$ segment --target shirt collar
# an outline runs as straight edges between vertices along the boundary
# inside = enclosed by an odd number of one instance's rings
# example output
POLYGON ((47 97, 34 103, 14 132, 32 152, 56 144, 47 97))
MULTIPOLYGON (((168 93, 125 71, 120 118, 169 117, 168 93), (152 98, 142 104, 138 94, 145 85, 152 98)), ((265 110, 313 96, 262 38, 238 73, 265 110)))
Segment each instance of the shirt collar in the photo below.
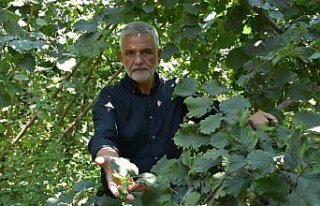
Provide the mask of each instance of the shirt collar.
MULTIPOLYGON (((127 88, 131 93, 136 94, 142 94, 138 86, 138 83, 134 80, 132 79, 126 74, 122 81, 126 89, 127 88)), ((161 80, 158 74, 159 73, 155 73, 155 81, 153 87, 151 89, 150 95, 154 94, 154 93, 159 86, 161 82, 161 80)))

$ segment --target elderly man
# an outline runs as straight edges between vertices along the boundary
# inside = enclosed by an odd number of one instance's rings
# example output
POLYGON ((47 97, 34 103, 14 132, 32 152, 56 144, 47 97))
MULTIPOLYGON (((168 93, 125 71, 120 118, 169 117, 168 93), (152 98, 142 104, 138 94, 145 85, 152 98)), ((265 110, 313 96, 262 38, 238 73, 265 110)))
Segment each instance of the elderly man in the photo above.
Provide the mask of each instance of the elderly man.
MULTIPOLYGON (((106 194, 119 198, 119 188, 113 179, 112 175, 111 160, 119 156, 127 158, 138 167, 140 172, 148 172, 158 160, 165 155, 169 158, 178 158, 180 153, 176 147, 172 139, 186 113, 186 107, 183 103, 183 98, 178 97, 173 100, 171 98, 175 83, 174 79, 166 81, 160 78, 156 71, 158 65, 160 61, 161 51, 159 44, 158 33, 154 27, 144 22, 132 22, 125 26, 120 35, 120 51, 119 55, 126 71, 126 76, 113 86, 104 88, 101 92, 99 97, 93 108, 93 119, 95 127, 95 133, 89 143, 89 150, 94 160, 102 169, 102 173, 101 178, 106 194)), ((266 124, 270 121, 276 121, 276 118, 270 114, 263 112, 257 112, 251 118, 251 124, 255 127, 260 124, 266 124)), ((128 188, 129 191, 140 190, 143 186, 135 183, 128 188)), ((130 194, 127 197, 128 200, 133 200, 134 196, 130 194)))

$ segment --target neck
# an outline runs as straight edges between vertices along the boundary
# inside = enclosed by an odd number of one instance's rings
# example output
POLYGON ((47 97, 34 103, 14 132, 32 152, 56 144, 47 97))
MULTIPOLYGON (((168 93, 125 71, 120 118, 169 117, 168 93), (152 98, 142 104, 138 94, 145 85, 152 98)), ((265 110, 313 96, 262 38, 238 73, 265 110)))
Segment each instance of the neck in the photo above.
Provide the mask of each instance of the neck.
POLYGON ((155 82, 154 78, 151 79, 145 82, 141 83, 138 84, 138 87, 143 94, 150 95, 151 90, 154 84, 154 80, 155 82))

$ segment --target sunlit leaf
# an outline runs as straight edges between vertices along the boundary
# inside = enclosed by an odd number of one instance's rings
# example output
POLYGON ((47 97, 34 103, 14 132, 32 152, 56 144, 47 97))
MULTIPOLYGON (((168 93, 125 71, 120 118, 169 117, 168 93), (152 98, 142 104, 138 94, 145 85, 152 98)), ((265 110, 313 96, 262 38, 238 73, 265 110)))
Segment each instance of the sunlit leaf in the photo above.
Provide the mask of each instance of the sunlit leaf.
POLYGON ((190 206, 197 205, 197 204, 201 197, 201 194, 197 192, 191 192, 187 194, 184 200, 184 204, 187 206, 190 206))
POLYGON ((250 106, 250 102, 246 99, 240 96, 236 96, 236 97, 231 98, 227 100, 222 101, 219 106, 220 110, 224 113, 233 113, 231 114, 237 113, 240 111, 238 110, 248 109, 250 106))

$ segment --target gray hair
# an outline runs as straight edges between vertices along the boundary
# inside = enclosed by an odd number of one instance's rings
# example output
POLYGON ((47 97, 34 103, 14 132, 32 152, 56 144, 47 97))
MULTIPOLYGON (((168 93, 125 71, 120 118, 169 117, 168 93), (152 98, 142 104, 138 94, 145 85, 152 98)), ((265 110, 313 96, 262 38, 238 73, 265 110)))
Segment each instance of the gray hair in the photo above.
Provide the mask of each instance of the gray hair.
POLYGON ((123 29, 121 32, 120 37, 120 49, 122 49, 123 40, 125 36, 130 35, 151 35, 154 41, 156 47, 159 48, 159 38, 157 30, 151 25, 145 22, 140 21, 136 21, 134 22, 128 23, 123 29))

